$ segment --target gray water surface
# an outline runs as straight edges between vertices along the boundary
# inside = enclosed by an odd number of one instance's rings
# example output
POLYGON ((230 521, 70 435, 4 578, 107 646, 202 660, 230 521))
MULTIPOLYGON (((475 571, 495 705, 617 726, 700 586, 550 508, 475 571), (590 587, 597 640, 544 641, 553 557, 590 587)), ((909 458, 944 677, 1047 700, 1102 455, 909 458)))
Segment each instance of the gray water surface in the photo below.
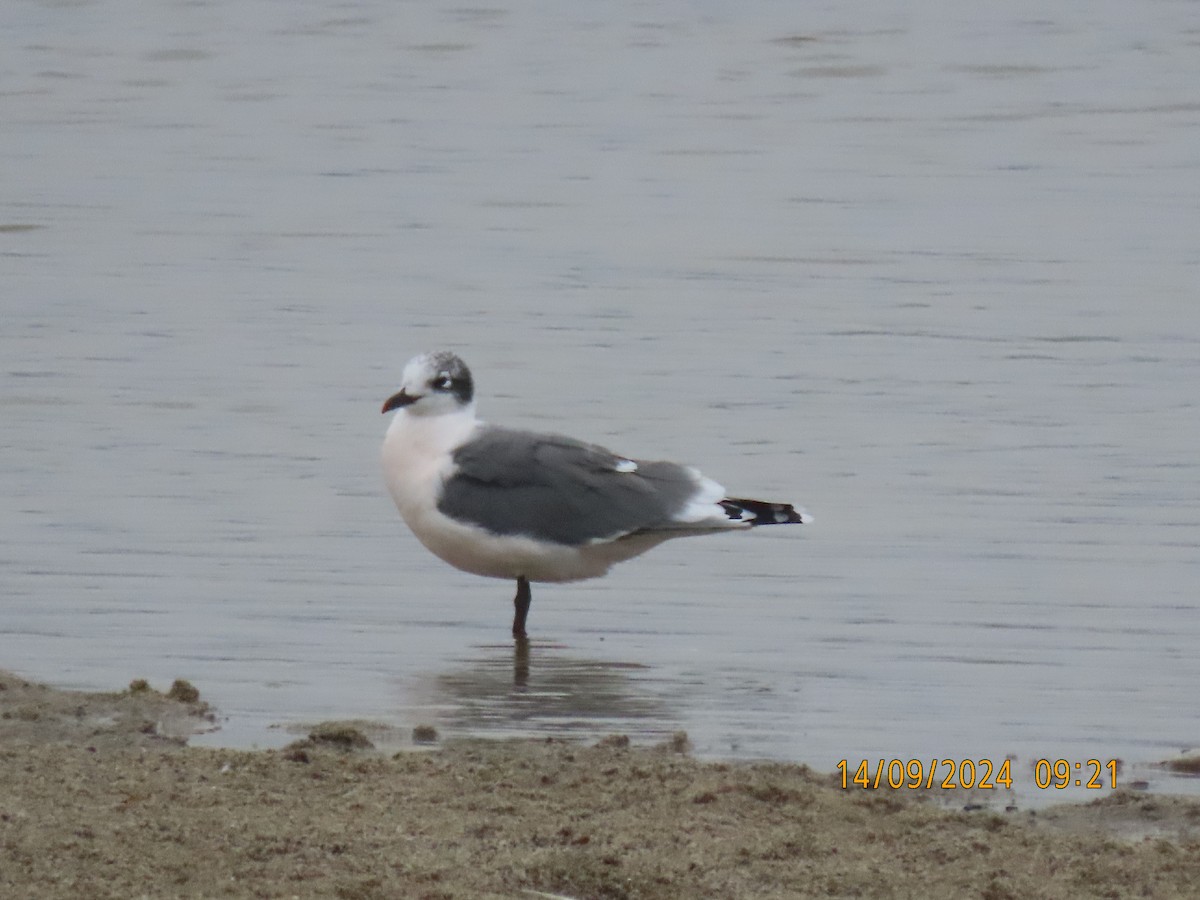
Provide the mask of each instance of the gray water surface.
POLYGON ((1200 412, 1200 90, 1195 76, 1200 26, 1191 2, 933 5, 647 4, 452 4, 207 2, 162 4, 13 2, 0 9, 0 374, 0 497, 0 665, 63 686, 114 689, 137 677, 192 680, 225 717, 207 743, 270 746, 292 739, 280 725, 358 717, 461 734, 632 735, 647 742, 683 729, 704 756, 800 760, 830 771, 840 759, 1015 759, 1021 804, 1045 802, 1031 784, 1035 759, 1124 759, 1122 779, 1190 789, 1146 765, 1200 746, 1200 412), (379 408, 415 352, 456 348, 473 368, 485 419, 577 435, 631 455, 689 460, 737 494, 800 502, 817 515, 814 526, 673 542, 593 583, 535 586, 528 660, 506 640, 513 586, 457 573, 425 552, 400 523, 378 476, 379 408))

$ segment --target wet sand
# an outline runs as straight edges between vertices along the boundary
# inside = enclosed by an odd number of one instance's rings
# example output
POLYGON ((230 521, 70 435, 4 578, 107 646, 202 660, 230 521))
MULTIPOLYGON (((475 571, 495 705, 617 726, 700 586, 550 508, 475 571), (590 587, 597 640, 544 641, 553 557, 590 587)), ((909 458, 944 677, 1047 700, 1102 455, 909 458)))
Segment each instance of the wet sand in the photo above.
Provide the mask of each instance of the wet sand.
POLYGON ((0 896, 29 897, 240 897, 431 898, 924 897, 929 898, 1194 897, 1200 880, 1200 802, 1121 791, 1091 804, 1027 812, 953 811, 905 794, 840 790, 833 776, 798 765, 700 762, 689 757, 683 736, 656 748, 634 748, 618 735, 591 746, 557 741, 461 741, 390 755, 361 740, 370 728, 328 726, 287 749, 254 752, 187 747, 186 736, 209 723, 212 712, 185 682, 162 694, 146 685, 108 695, 55 690, 0 671, 0 896))

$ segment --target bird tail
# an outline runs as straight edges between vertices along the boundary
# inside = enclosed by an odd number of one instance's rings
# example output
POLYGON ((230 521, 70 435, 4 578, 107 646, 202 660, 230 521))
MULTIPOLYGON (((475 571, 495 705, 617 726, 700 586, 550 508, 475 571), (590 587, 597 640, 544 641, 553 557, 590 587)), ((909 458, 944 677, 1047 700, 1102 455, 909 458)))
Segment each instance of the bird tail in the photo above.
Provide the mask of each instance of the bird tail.
POLYGON ((797 509, 793 504, 776 503, 740 498, 727 498, 718 502, 731 520, 747 522, 750 527, 763 525, 784 524, 806 524, 813 521, 813 517, 802 509, 797 509))

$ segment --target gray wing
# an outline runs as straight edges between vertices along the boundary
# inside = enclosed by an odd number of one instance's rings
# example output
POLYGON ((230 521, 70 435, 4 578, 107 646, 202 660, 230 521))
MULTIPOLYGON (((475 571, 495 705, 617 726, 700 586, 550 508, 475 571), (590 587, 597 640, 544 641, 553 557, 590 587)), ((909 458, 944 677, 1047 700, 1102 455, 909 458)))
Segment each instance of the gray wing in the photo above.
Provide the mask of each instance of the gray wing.
POLYGON ((526 536, 558 544, 575 546, 602 539, 611 539, 639 531, 670 528, 674 517, 700 489, 694 470, 671 462, 639 462, 618 456, 601 447, 563 437, 488 427, 453 453, 456 472, 445 480, 437 509, 452 518, 470 522, 497 534, 526 536))

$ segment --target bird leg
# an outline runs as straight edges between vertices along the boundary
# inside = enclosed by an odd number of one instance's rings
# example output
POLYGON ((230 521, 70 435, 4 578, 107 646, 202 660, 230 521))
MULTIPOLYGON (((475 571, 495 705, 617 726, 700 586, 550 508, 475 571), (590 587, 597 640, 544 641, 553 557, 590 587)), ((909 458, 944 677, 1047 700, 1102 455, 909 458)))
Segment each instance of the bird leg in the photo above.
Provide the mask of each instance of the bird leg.
POLYGON ((531 601, 531 591, 528 579, 524 576, 517 576, 517 592, 514 600, 515 614, 512 629, 513 637, 519 640, 527 639, 525 624, 531 601))

